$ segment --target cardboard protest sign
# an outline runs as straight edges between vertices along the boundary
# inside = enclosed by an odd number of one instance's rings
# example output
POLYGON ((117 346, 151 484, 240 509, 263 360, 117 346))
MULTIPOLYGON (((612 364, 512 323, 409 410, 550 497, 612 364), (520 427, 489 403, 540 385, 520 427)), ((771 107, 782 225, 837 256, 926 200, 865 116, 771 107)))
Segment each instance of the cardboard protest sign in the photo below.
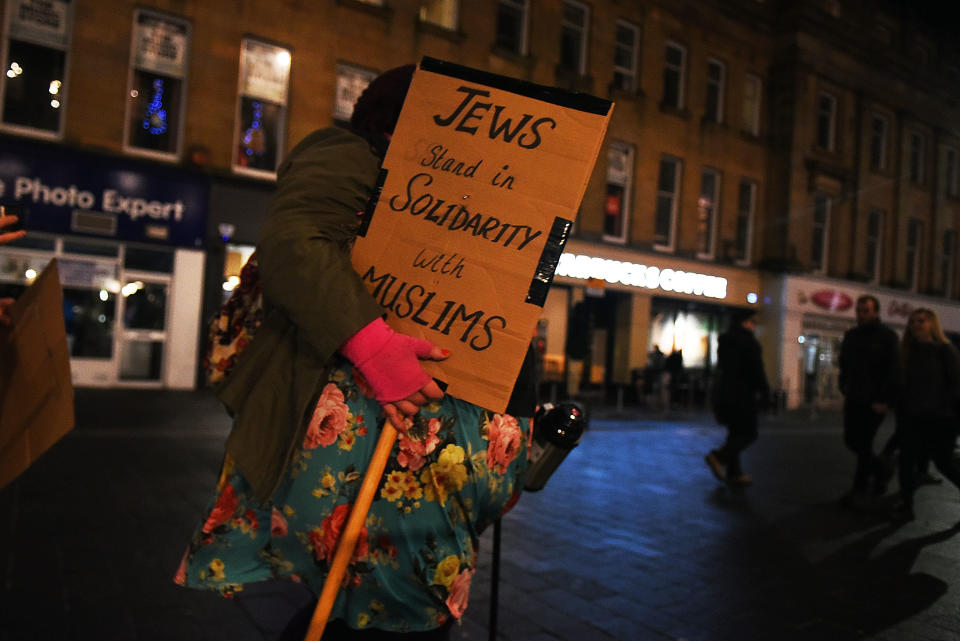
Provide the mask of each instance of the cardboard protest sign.
POLYGON ((63 312, 62 292, 55 259, 16 302, 9 312, 14 321, 12 327, 0 327, 0 487, 5 486, 28 468, 30 464, 74 427, 74 400, 63 312))
POLYGON ((571 225, 580 204, 604 136, 613 105, 607 100, 536 85, 426 58, 415 73, 384 163, 378 195, 372 202, 352 254, 353 267, 387 313, 388 323, 396 330, 428 340, 451 351, 451 358, 441 363, 425 363, 425 369, 447 386, 447 393, 500 413, 506 408, 571 225))

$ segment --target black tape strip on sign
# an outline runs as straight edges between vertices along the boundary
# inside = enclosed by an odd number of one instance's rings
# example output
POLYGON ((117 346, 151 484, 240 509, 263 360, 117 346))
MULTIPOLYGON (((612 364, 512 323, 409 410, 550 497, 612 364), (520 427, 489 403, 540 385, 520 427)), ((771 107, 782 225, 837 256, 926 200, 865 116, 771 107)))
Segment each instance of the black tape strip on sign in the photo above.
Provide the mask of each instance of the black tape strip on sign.
POLYGON ((612 106, 613 102, 587 94, 536 84, 518 79, 482 71, 429 57, 424 57, 418 68, 428 71, 495 88, 563 107, 598 115, 608 115, 612 106))
POLYGON ((526 301, 528 303, 543 307, 551 286, 556 269, 572 227, 572 221, 556 216, 541 255, 538 265, 531 282, 526 301))

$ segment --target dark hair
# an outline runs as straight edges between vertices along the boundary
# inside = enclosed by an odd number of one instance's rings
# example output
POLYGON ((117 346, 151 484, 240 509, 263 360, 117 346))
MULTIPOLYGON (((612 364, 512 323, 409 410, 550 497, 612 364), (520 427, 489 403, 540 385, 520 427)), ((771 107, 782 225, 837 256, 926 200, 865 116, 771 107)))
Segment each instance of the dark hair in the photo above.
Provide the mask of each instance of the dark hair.
POLYGON ((381 157, 385 154, 388 140, 384 134, 393 134, 416 66, 411 63, 385 72, 373 79, 356 101, 350 123, 351 130, 367 140, 381 157))
POLYGON ((756 316, 757 310, 753 308, 739 308, 734 310, 731 316, 731 325, 738 326, 744 322, 756 316))
POLYGON ((878 314, 880 311, 880 304, 878 300, 875 296, 871 295, 862 295, 857 298, 856 303, 858 306, 861 302, 868 301, 872 301, 874 309, 878 314))

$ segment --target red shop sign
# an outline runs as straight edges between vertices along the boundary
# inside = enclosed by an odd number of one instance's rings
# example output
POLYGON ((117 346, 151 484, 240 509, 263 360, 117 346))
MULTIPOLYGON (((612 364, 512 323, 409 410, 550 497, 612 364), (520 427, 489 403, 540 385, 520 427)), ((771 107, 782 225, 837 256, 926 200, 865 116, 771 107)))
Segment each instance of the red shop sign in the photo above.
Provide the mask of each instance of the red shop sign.
POLYGON ((821 290, 811 294, 811 299, 813 303, 822 308, 832 311, 843 311, 848 309, 852 306, 853 302, 852 298, 844 293, 832 290, 821 290))

